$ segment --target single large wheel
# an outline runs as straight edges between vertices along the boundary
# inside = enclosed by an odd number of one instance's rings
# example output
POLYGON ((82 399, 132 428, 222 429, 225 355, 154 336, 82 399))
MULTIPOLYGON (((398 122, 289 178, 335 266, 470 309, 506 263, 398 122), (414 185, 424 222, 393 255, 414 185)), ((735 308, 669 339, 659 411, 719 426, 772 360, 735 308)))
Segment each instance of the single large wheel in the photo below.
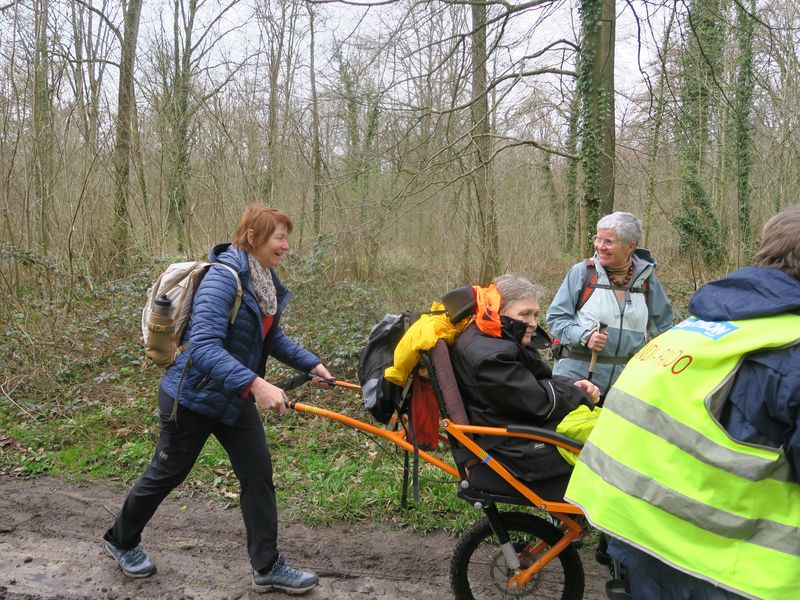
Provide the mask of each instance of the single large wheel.
MULTIPOLYGON (((520 590, 510 590, 507 585, 508 578, 514 573, 507 567, 506 560, 490 526, 488 519, 484 517, 471 526, 458 541, 451 561, 451 584, 456 600, 483 600, 513 598, 524 598, 554 600, 579 600, 583 597, 584 585, 584 573, 580 557, 575 547, 569 546, 550 562, 520 590)), ((529 565, 561 538, 562 534, 557 528, 542 519, 526 513, 508 512, 499 514, 502 522, 517 553, 523 568, 529 565)))

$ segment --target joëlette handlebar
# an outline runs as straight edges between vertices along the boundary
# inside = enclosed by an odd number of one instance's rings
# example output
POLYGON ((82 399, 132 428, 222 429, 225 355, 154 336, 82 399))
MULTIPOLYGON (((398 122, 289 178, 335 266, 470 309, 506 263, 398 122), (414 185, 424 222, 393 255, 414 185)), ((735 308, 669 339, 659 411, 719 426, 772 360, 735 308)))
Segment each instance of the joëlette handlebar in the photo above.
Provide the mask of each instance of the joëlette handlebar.
MULTIPOLYGON (((303 404, 287 398, 284 404, 290 409, 315 415, 333 420, 368 434, 383 438, 391 442, 408 452, 415 452, 415 446, 406 439, 404 429, 393 430, 383 429, 363 421, 329 410, 310 405, 303 404)), ((309 373, 302 373, 275 385, 285 391, 297 388, 314 378, 318 379, 327 384, 361 391, 361 386, 341 380, 321 378, 309 373)), ((425 451, 417 450, 422 459, 456 478, 460 477, 457 469, 425 451)))
MULTIPOLYGON (((301 373, 274 385, 284 391, 294 390, 315 378, 326 384, 333 386, 337 386, 360 391, 362 389, 359 385, 341 380, 333 379, 328 379, 317 376, 310 373, 301 373)), ((248 397, 251 401, 255 402, 254 394, 250 393, 248 397)), ((286 399, 284 404, 288 407, 290 402, 286 399)))
POLYGON ((294 389, 303 385, 312 379, 316 379, 327 385, 343 387, 348 389, 361 390, 360 386, 356 384, 341 380, 333 379, 328 379, 317 376, 310 373, 302 373, 275 385, 285 391, 288 391, 294 389))

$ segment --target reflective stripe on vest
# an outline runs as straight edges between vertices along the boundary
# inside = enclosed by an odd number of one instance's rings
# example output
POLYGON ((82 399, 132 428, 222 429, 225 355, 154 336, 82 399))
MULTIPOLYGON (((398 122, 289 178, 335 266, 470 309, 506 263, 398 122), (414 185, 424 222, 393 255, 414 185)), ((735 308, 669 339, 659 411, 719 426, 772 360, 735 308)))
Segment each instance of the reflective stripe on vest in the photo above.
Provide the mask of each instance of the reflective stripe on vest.
POLYGON ((734 376, 745 354, 768 348, 777 348, 800 343, 800 315, 782 315, 777 317, 718 323, 688 319, 644 346, 632 359, 608 395, 603 413, 583 450, 568 487, 566 497, 583 508, 594 525, 686 572, 754 598, 780 599, 800 597, 800 489, 781 450, 734 441, 717 422, 734 376))

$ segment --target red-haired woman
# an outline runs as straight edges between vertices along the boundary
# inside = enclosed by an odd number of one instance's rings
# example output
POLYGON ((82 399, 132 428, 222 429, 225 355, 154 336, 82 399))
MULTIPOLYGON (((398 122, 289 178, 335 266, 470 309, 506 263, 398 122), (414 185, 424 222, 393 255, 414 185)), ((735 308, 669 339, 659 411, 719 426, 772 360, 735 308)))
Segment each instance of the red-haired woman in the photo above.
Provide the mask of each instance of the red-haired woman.
POLYGON ((129 577, 148 577, 157 569, 140 547, 141 533, 164 498, 186 478, 209 436, 213 434, 225 449, 241 486, 240 504, 247 535, 247 547, 252 569, 253 585, 257 591, 279 590, 297 594, 310 590, 319 582, 316 575, 287 566, 277 549, 277 515, 271 458, 258 408, 283 413, 286 409, 284 391, 264 379, 266 359, 271 356, 294 368, 327 379, 333 379, 321 360, 288 337, 280 327, 280 316, 292 295, 281 283, 274 271, 289 248, 288 239, 293 221, 282 211, 254 204, 243 211, 231 243, 219 244, 210 251, 209 261, 228 265, 237 271, 244 294, 233 325, 229 322, 238 287, 235 276, 225 267, 212 265, 198 288, 190 321, 182 340, 186 347, 163 377, 159 386, 160 436, 152 462, 128 495, 117 519, 104 536, 104 547, 129 577))

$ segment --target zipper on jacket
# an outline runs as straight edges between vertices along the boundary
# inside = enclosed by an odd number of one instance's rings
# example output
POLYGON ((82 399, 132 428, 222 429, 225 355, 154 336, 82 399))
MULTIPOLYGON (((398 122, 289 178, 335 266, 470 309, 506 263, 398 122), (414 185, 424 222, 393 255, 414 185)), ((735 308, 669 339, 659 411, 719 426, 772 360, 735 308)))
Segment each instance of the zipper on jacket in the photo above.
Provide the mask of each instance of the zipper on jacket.
MULTIPOLYGON (((627 301, 629 294, 629 290, 625 290, 625 299, 620 307, 620 313, 618 329, 618 337, 615 351, 613 356, 618 356, 620 351, 623 331, 623 327, 625 312, 627 305, 627 301)), ((608 393, 618 365, 612 364, 609 376, 606 385, 606 394, 608 393)))
POLYGON ((174 401, 172 412, 169 419, 177 424, 178 399, 181 386, 187 371, 192 361, 192 357, 189 355, 180 376, 176 391, 174 401))
POLYGON ((204 389, 207 383, 210 378, 210 374, 206 374, 195 386, 195 390, 200 390, 204 389))
POLYGON ((550 380, 546 380, 546 394, 549 390, 548 396, 552 399, 552 408, 548 414, 545 418, 545 420, 549 420, 553 413, 556 407, 556 398, 554 389, 550 380))

